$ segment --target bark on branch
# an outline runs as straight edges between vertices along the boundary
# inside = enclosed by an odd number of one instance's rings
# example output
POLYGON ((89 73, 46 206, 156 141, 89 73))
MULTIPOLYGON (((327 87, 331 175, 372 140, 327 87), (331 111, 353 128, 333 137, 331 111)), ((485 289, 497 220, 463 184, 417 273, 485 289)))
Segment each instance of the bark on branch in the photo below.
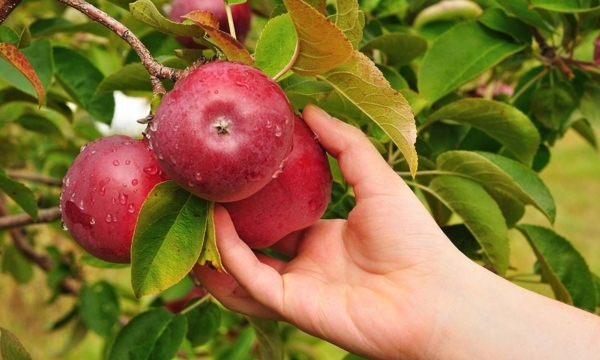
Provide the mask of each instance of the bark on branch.
POLYGON ((16 215, 4 215, 0 217, 0 230, 6 229, 10 229, 38 223, 47 223, 55 221, 61 218, 61 211, 56 207, 52 208, 39 210, 38 216, 35 220, 25 213, 16 215))
POLYGON ((0 23, 1 25, 12 12, 20 3, 23 0, 0 0, 0 23))

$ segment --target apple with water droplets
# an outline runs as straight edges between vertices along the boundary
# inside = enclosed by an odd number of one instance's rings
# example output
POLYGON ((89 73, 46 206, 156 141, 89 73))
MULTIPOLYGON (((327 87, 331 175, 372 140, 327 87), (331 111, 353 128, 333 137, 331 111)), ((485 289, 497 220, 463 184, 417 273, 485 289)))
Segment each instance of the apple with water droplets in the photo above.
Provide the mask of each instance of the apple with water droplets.
POLYGON ((251 248, 262 248, 270 246, 290 233, 304 228, 313 224, 320 219, 327 207, 331 196, 332 177, 326 153, 315 138, 314 134, 302 119, 296 115, 294 127, 293 149, 286 162, 285 167, 281 173, 258 192, 251 196, 239 201, 221 204, 228 210, 238 234, 251 248))
POLYGON ((276 82, 254 67, 236 62, 214 61, 192 70, 175 84, 173 90, 165 94, 150 124, 148 134, 151 146, 162 169, 178 184, 196 196, 215 202, 227 202, 241 200, 257 192, 279 172, 291 150, 294 124, 294 113, 285 94, 276 82))
POLYGON ((140 209, 147 196, 155 185, 168 179, 167 175, 161 170, 146 140, 136 140, 124 135, 113 135, 96 140, 84 147, 71 165, 63 180, 60 202, 64 226, 78 244, 89 253, 98 258, 109 262, 122 263, 130 263, 130 252, 133 235, 140 209))
MULTIPOLYGON (((219 19, 219 29, 224 32, 230 34, 230 29, 225 7, 223 0, 174 0, 171 5, 171 9, 169 13, 169 19, 175 22, 181 22, 184 20, 183 16, 194 10, 205 10, 214 14, 219 19)), ((231 5, 232 18, 235 26, 237 40, 243 43, 250 29, 251 19, 251 7, 249 1, 241 4, 231 5)), ((205 47, 195 42, 192 37, 186 36, 180 36, 176 38, 181 44, 187 48, 191 48, 204 49, 205 47)))

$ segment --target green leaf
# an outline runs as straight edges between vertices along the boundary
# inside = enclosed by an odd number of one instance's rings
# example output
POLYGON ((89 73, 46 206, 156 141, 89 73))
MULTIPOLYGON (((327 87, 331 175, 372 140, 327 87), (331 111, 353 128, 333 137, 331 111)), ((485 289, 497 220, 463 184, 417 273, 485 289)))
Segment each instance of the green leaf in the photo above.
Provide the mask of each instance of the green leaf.
MULTIPOLYGON (((144 66, 140 63, 131 63, 124 66, 117 71, 105 77, 98 86, 97 93, 111 93, 115 91, 144 91, 151 92, 152 90, 149 74, 144 66)), ((185 67, 185 65, 183 61, 175 57, 170 57, 161 62, 165 66, 178 68, 185 67)))
POLYGON ((293 21, 298 38, 298 54, 293 66, 293 71, 301 75, 311 76, 321 74, 334 68, 342 64, 351 56, 353 49, 352 45, 341 30, 332 23, 322 14, 317 10, 302 0, 283 0, 293 21))
POLYGON ((440 1, 423 9, 418 13, 413 22, 413 27, 417 29, 421 28, 426 25, 435 22, 443 22, 462 21, 475 19, 481 15, 482 11, 481 7, 476 2, 470 1, 440 1))
POLYGON ((89 112, 91 116, 104 123, 108 124, 112 121, 115 105, 113 93, 102 93, 96 94, 96 90, 104 77, 102 73, 96 68, 92 62, 78 52, 64 47, 55 47, 53 52, 56 65, 56 75, 64 89, 73 99, 77 104, 81 106, 89 112))
POLYGON ((112 285, 105 281, 99 281, 90 286, 87 285, 82 288, 80 296, 81 301, 80 310, 81 316, 86 325, 92 330, 98 334, 105 337, 109 336, 118 320, 120 315, 120 308, 117 294, 112 285))
POLYGON ((419 36, 400 33, 388 33, 372 39, 365 43, 361 48, 361 52, 371 51, 376 49, 381 51, 387 55, 387 63, 396 66, 409 63, 424 52, 427 48, 427 43, 425 39, 419 36))
POLYGON ((506 41, 503 37, 475 22, 469 22, 454 26, 436 39, 425 53, 419 68, 418 81, 419 92, 431 103, 456 89, 461 85, 481 74, 509 56, 525 48, 526 44, 517 44, 506 41))
POLYGON ((216 360, 223 360, 238 359, 242 360, 247 359, 251 359, 250 355, 255 344, 255 335, 251 327, 245 327, 238 336, 235 342, 223 352, 216 357, 216 360))
POLYGON ((14 30, 9 27, 2 25, 0 25, 0 43, 8 43, 18 47, 19 41, 19 36, 14 30))
POLYGON ((204 241, 201 252, 197 262, 201 265, 209 265, 220 272, 227 273, 222 264, 220 254, 216 242, 216 237, 214 219, 214 203, 211 201, 208 205, 208 209, 206 217, 206 229, 204 241))
MULTIPOLYGON (((213 338, 217 334, 221 321, 221 310, 219 306, 213 302, 208 302, 200 305, 185 314, 189 325, 186 337, 192 344, 195 347, 203 345, 213 338)), ((199 301, 195 299, 191 301, 199 301)))
POLYGON ((532 112, 536 119, 549 128, 555 130, 561 129, 577 106, 577 94, 575 89, 571 83, 567 81, 562 81, 549 84, 544 84, 537 88, 531 100, 532 112))
POLYGON ((38 212, 37 201, 33 192, 27 187, 21 183, 7 177, 6 174, 0 173, 0 191, 2 191, 11 198, 28 214, 34 219, 37 219, 38 212))
POLYGON ((587 81, 584 87, 584 92, 581 97, 580 104, 580 109, 583 116, 595 127, 600 128, 600 108, 598 105, 600 102, 600 88, 599 77, 592 77, 592 79, 587 81))
POLYGON ((107 37, 111 32, 107 27, 97 22, 87 22, 75 24, 62 17, 57 17, 53 18, 46 18, 40 19, 31 24, 29 28, 32 37, 47 37, 59 33, 73 33, 82 32, 103 37, 107 37))
POLYGON ((11 332, 4 328, 0 326, 0 354, 2 359, 9 360, 31 360, 31 356, 29 354, 17 338, 11 332))
POLYGON ((487 8, 479 18, 478 21, 485 26, 491 29, 508 35, 513 38, 517 42, 530 42, 532 35, 530 28, 524 23, 518 19, 513 17, 509 17, 501 8, 487 8))
POLYGON ((381 72, 370 59, 358 51, 354 51, 351 57, 342 65, 317 77, 328 83, 355 106, 382 128, 402 152, 408 163, 411 173, 415 173, 417 169, 417 155, 414 145, 416 141, 416 130, 414 117, 410 107, 402 95, 393 90, 381 72))
POLYGON ((266 360, 278 360, 284 358, 284 349, 280 330, 277 321, 264 320, 247 316, 246 318, 250 323, 257 337, 261 359, 266 360))
POLYGON ((0 43, 0 58, 6 61, 24 76, 34 89, 38 99, 38 104, 41 108, 43 104, 45 96, 45 90, 34 68, 27 58, 16 46, 9 43, 0 43))
POLYGON ((20 284, 27 284, 33 277, 33 268, 29 260, 15 247, 11 245, 6 245, 2 250, 0 259, 2 260, 2 264, 1 269, 2 273, 8 273, 20 284))
POLYGON ((438 156, 437 161, 438 169, 463 175, 480 183, 489 193, 500 192, 513 198, 523 204, 532 205, 542 212, 553 224, 555 220, 556 210, 553 198, 547 187, 533 170, 515 161, 493 153, 462 151, 448 151, 438 156))
POLYGON ((531 165, 540 143, 540 136, 536 128, 527 116, 517 109, 505 103, 490 100, 473 98, 466 98, 449 104, 441 108, 429 116, 423 127, 427 126, 434 122, 442 120, 450 120, 470 125, 477 129, 482 131, 502 144, 509 152, 526 165, 531 165))
POLYGON ((579 13, 595 11, 600 9, 600 6, 597 5, 592 7, 588 5, 586 6, 582 5, 580 0, 531 0, 531 5, 536 8, 540 8, 545 9, 551 11, 562 13, 579 13))
POLYGON ((48 118, 37 114, 31 114, 27 113, 22 115, 14 121, 25 129, 34 132, 50 137, 55 138, 62 138, 63 134, 60 129, 58 125, 48 118))
POLYGON ((159 31, 174 36, 179 36, 184 35, 200 38, 204 37, 204 31, 195 24, 173 22, 163 16, 153 3, 151 0, 138 0, 129 5, 130 10, 133 17, 159 31))
POLYGON ((336 9, 336 13, 329 18, 344 34, 352 44, 354 49, 356 49, 363 36, 363 30, 365 23, 365 17, 364 12, 360 10, 358 1, 354 0, 335 0, 336 9))
POLYGON ((176 354, 184 338, 188 328, 186 319, 184 315, 174 315, 163 308, 155 308, 138 315, 132 319, 128 324, 123 327, 117 336, 111 348, 108 360, 155 360, 172 359, 176 354))
POLYGON ((465 225, 478 241, 486 255, 499 274, 504 274, 509 264, 509 246, 506 223, 496 202, 478 183, 468 179, 456 176, 438 176, 431 181, 429 188, 433 194, 449 208, 462 218, 465 225))
POLYGON ((594 311, 596 306, 596 297, 593 277, 584 259, 567 239, 563 238, 550 229, 534 225, 528 225, 524 224, 517 227, 526 237, 534 252, 539 262, 544 275, 552 288, 557 300, 564 302, 589 311, 594 311))
POLYGON ((130 264, 114 263, 101 260, 93 256, 86 252, 81 256, 80 261, 82 263, 93 267, 111 269, 116 269, 125 268, 130 266, 130 264))
POLYGON ((268 77, 273 78, 283 70, 292 60, 296 51, 297 37, 293 23, 289 14, 284 14, 270 19, 265 26, 257 42, 255 52, 255 66, 262 70, 268 77))
POLYGON ((593 147, 598 151, 598 146, 597 141, 596 134, 590 123, 585 119, 581 119, 573 123, 572 128, 575 131, 581 136, 593 147))
POLYGON ((532 9, 529 0, 495 0, 509 15, 512 15, 528 24, 541 29, 552 31, 554 30, 553 25, 544 19, 544 17, 540 14, 545 10, 532 9))
POLYGON ((192 195, 172 181, 166 181, 156 185, 150 193, 142 206, 134 234, 132 245, 132 259, 131 266, 132 286, 137 298, 159 292, 179 282, 193 267, 201 252, 206 227, 207 209, 207 202, 192 195))
POLYGON ((452 242, 464 255, 473 260, 481 260, 481 254, 480 256, 481 247, 477 240, 465 225, 466 224, 454 224, 456 225, 444 226, 442 229, 444 233, 452 242))

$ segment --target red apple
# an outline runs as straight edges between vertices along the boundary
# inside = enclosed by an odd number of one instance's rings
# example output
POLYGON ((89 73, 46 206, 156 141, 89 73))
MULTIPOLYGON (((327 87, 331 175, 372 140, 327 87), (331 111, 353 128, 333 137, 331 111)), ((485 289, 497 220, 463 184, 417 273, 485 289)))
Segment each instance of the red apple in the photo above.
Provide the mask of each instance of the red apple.
POLYGON ((317 141, 314 134, 302 119, 296 115, 294 127, 293 150, 286 161, 284 171, 271 181, 257 193, 243 200, 222 204, 228 211, 240 238, 253 248, 262 248, 270 246, 291 232, 304 228, 316 222, 323 214, 330 200, 332 182, 332 178, 326 154, 317 141))
MULTIPOLYGON (((225 7, 223 0, 174 0, 169 15, 169 19, 175 22, 181 22, 185 19, 181 17, 195 10, 206 10, 216 15, 219 21, 220 30, 230 34, 230 30, 225 7)), ((249 32, 251 19, 251 7, 248 1, 244 3, 231 6, 232 16, 238 41, 243 42, 249 32)), ((182 45, 188 48, 204 48, 203 46, 195 42, 192 37, 181 36, 176 38, 182 45)))
POLYGON ((118 263, 130 263, 130 252, 133 235, 140 209, 148 194, 156 184, 168 178, 160 168, 146 140, 137 140, 121 135, 114 135, 96 140, 84 147, 71 165, 64 178, 60 200, 63 222, 65 227, 79 245, 93 256, 106 261, 118 263))
POLYGON ((277 84, 255 68, 241 63, 220 61, 215 61, 193 70, 187 76, 176 83, 173 90, 164 96, 150 125, 148 136, 161 168, 178 184, 197 196, 214 202, 226 202, 240 200, 253 194, 267 184, 283 165, 291 150, 294 120, 294 113, 285 94, 277 84))

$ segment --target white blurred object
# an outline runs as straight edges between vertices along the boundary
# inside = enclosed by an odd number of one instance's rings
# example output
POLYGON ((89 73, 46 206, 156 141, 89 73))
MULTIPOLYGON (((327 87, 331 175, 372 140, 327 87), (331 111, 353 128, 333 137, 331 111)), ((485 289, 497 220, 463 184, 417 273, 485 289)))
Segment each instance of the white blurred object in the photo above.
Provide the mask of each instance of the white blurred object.
POLYGON ((118 134, 126 135, 137 138, 141 137, 141 133, 145 130, 146 125, 140 124, 136 121, 147 116, 150 111, 150 102, 143 98, 133 97, 127 96, 119 91, 114 92, 115 100, 115 111, 111 126, 101 123, 97 124, 99 131, 105 135, 118 134))

